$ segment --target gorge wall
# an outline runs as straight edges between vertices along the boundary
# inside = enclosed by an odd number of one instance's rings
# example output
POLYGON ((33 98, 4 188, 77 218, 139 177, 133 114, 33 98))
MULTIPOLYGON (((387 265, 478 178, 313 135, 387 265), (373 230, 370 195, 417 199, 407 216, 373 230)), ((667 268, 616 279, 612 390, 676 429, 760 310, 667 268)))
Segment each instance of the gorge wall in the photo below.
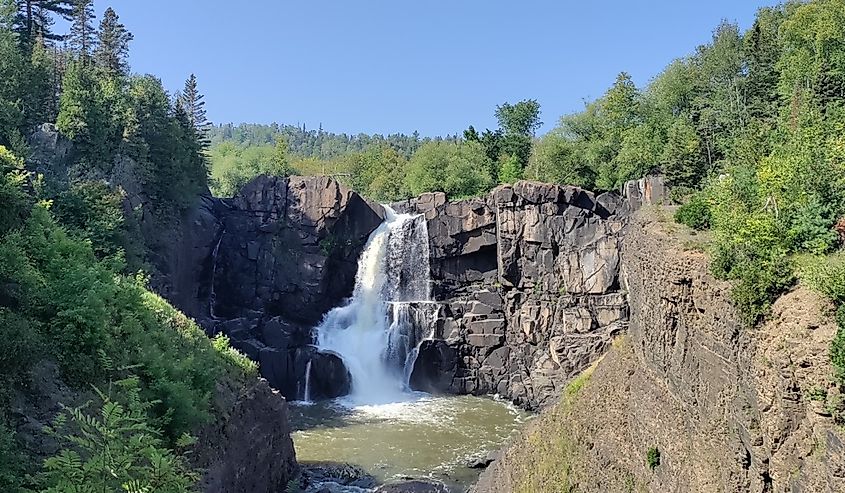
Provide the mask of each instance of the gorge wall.
MULTIPOLYGON (((423 329, 433 337, 423 342, 410 380, 413 388, 434 392, 483 394, 497 393, 531 410, 555 401, 567 381, 606 351, 614 334, 624 329, 628 316, 627 300, 620 286, 620 234, 627 212, 644 200, 657 200, 663 191, 660 179, 648 179, 627 188, 624 198, 612 193, 598 196, 578 188, 527 182, 499 187, 485 197, 451 202, 440 192, 392 205, 397 211, 423 214, 428 224, 433 295, 439 306, 436 327, 423 329)), ((369 234, 381 223, 385 211, 327 177, 256 178, 233 199, 217 202, 211 211, 217 218, 217 239, 205 242, 207 257, 201 284, 193 289, 197 301, 187 304, 206 308, 193 313, 210 331, 227 333, 233 345, 261 363, 262 374, 289 399, 302 399, 306 368, 311 367, 311 380, 319 398, 339 396, 348 391, 348 377, 337 355, 315 350, 313 330, 324 313, 352 294, 357 260, 369 234)))
POLYGON ((706 255, 685 245, 676 226, 653 214, 639 213, 626 227, 621 252, 621 286, 628 291, 630 314, 627 334, 618 341, 588 376, 564 392, 564 400, 529 426, 482 476, 475 492, 547 491, 776 492, 845 492, 845 447, 843 433, 816 395, 837 392, 827 349, 837 329, 829 316, 830 306, 817 295, 800 286, 775 302, 770 321, 755 329, 745 327, 728 299, 729 285, 710 276, 706 255), (646 459, 650 448, 660 451, 659 464, 651 469, 646 459))

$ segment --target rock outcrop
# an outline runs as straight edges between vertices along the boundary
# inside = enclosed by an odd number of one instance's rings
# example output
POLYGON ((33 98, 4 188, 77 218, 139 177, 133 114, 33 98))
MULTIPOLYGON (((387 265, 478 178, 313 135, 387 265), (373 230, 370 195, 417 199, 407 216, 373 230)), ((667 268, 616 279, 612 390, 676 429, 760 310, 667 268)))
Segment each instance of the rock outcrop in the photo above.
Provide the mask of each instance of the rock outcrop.
POLYGON ((213 309, 216 316, 230 318, 259 313, 268 316, 281 316, 288 322, 314 326, 326 312, 351 294, 357 269, 357 259, 370 233, 383 221, 382 206, 365 201, 361 196, 327 177, 300 177, 282 178, 261 176, 248 183, 233 200, 227 201, 229 208, 222 216, 223 229, 217 254, 213 260, 215 302, 213 309))
POLYGON ((193 457, 193 464, 205 472, 199 487, 205 492, 236 492, 277 493, 285 490, 289 481, 296 476, 298 469, 288 419, 287 402, 277 391, 271 389, 263 379, 245 388, 235 389, 218 389, 216 404, 222 410, 221 419, 211 423, 199 434, 199 441, 193 457))
POLYGON ((621 285, 628 290, 631 311, 628 333, 604 357, 583 385, 568 389, 566 400, 539 418, 484 472, 475 492, 528 491, 550 483, 563 490, 590 491, 731 492, 845 492, 845 445, 842 432, 824 408, 823 401, 837 392, 827 350, 836 330, 825 301, 801 285, 774 303, 771 319, 759 328, 746 328, 728 298, 728 285, 711 277, 705 254, 684 248, 676 228, 662 224, 656 216, 642 214, 627 227, 622 244, 621 285), (651 447, 660 452, 659 464, 650 469, 646 458, 651 447))
POLYGON ((316 351, 312 330, 328 310, 340 304, 352 293, 357 269, 357 261, 369 235, 383 221, 383 209, 327 177, 296 177, 284 178, 260 176, 246 185, 235 198, 223 201, 215 210, 220 225, 218 239, 207 254, 204 286, 197 288, 199 304, 206 308, 198 317, 211 333, 224 333, 231 339, 232 345, 260 364, 262 375, 288 399, 305 399, 306 380, 311 381, 312 398, 333 398, 348 393, 350 386, 349 374, 338 355, 316 351))
POLYGON ((402 210, 424 214, 429 226, 432 272, 436 299, 444 304, 444 313, 435 329, 435 339, 422 345, 410 382, 416 388, 429 391, 482 394, 498 393, 528 408, 537 408, 555 401, 566 381, 602 355, 614 334, 624 328, 627 318, 627 302, 619 287, 619 232, 623 222, 616 214, 622 199, 610 193, 600 197, 578 188, 523 181, 511 186, 501 186, 483 198, 449 202, 442 193, 427 194, 396 206, 402 210))

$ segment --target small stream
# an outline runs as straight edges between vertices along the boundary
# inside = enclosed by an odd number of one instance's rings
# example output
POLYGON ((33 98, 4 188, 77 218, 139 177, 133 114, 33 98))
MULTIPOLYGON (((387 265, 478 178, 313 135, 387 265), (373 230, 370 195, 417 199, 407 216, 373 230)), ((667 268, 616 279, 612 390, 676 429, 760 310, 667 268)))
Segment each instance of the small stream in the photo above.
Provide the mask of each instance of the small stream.
POLYGON ((295 404, 291 406, 291 421, 297 458, 300 462, 319 461, 350 463, 361 467, 380 482, 413 478, 431 479, 445 483, 452 492, 463 492, 478 476, 481 470, 468 467, 473 460, 499 448, 527 420, 530 415, 499 399, 468 396, 432 396, 422 393, 412 393, 405 401, 375 405, 355 405, 343 399, 315 404, 295 404))

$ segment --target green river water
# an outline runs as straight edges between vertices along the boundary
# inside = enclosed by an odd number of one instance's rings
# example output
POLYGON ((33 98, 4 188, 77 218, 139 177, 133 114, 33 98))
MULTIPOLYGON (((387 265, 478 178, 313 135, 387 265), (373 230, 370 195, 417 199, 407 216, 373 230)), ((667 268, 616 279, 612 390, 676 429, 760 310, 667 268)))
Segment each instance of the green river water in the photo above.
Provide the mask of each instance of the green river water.
POLYGON ((291 421, 297 457, 300 462, 315 461, 341 462, 358 465, 381 482, 411 478, 424 478, 442 481, 454 492, 461 492, 478 477, 479 470, 467 467, 470 461, 497 449, 528 420, 528 414, 499 399, 468 396, 433 396, 418 393, 409 395, 407 401, 377 405, 354 406, 341 400, 312 404, 295 403, 291 408, 291 421))

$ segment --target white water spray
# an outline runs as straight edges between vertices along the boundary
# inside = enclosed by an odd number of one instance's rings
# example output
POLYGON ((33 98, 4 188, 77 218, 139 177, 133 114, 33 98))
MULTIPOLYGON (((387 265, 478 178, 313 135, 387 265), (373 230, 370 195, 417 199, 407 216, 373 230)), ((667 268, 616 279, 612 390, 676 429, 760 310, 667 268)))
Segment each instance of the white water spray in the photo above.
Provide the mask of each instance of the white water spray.
POLYGON ((346 305, 331 310, 317 329, 317 341, 319 348, 336 352, 341 356, 352 377, 351 400, 357 404, 381 404, 405 399, 408 391, 408 379, 416 357, 417 347, 422 340, 431 336, 433 321, 429 314, 437 307, 431 301, 428 231, 425 218, 419 215, 398 214, 385 205, 385 221, 371 234, 359 260, 353 297, 346 305))
POLYGON ((311 399, 311 390, 310 386, 311 370, 311 365, 312 363, 310 359, 309 359, 306 365, 305 372, 305 381, 304 396, 303 398, 304 402, 308 403, 312 402, 311 399))
POLYGON ((214 320, 218 320, 215 314, 216 294, 215 284, 216 282, 216 275, 218 264, 218 256, 221 243, 225 234, 225 229, 221 234, 212 252, 212 269, 210 282, 209 305, 209 316, 214 320))

